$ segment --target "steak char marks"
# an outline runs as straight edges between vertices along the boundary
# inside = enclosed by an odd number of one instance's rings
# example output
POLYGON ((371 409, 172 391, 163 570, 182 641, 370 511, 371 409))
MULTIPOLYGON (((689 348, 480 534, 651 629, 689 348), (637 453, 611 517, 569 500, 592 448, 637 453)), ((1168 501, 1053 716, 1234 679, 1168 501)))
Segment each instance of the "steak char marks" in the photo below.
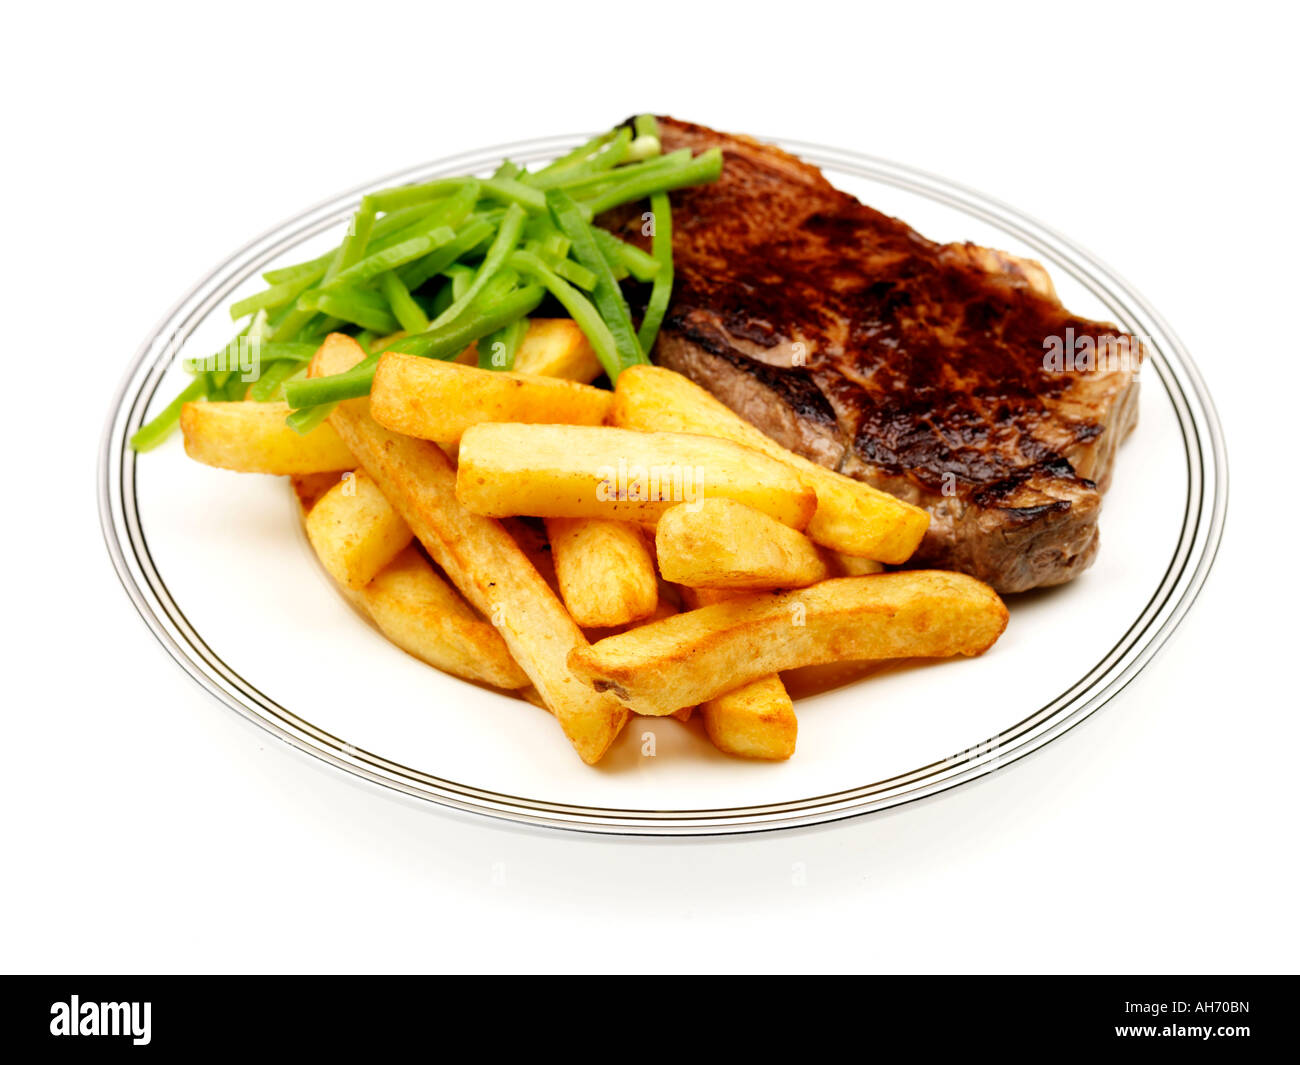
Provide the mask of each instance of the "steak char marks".
POLYGON ((785 447, 927 509, 933 521, 913 563, 965 571, 1008 593, 1069 581, 1091 563, 1098 548, 1097 518, 1118 442, 1136 425, 1138 345, 1111 326, 1070 315, 1062 306, 1044 269, 1036 263, 970 244, 937 244, 831 186, 816 168, 766 144, 663 118, 664 149, 722 147, 726 163, 718 183, 674 193, 675 293, 654 353, 655 362, 689 376, 785 447), (1068 357, 1090 337, 1098 369, 1044 368, 1045 342, 1058 337, 1068 357))

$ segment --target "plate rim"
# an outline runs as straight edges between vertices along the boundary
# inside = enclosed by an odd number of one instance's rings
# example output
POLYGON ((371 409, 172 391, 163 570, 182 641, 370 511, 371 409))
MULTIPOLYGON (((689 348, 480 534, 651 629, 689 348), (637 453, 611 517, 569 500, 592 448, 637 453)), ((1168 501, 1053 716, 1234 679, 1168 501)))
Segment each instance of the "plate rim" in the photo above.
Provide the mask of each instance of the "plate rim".
POLYGON ((944 760, 835 794, 732 809, 692 810, 609 809, 512 796, 439 778, 350 745, 275 702, 224 663, 188 622, 151 560, 134 495, 136 458, 126 442, 143 419, 163 376, 195 327, 224 302, 229 293, 271 259, 347 218, 364 194, 375 189, 493 165, 506 155, 525 164, 554 156, 591 136, 575 134, 530 139, 475 149, 403 169, 331 197, 269 229, 230 254, 177 300, 140 346, 113 397, 98 456, 99 515, 105 543, 119 579, 144 623, 188 676, 223 703, 295 748, 355 777, 442 807, 515 823, 601 834, 655 836, 705 836, 780 830, 834 822, 892 808, 946 791, 1000 769, 1056 740, 1106 705, 1144 669, 1168 640, 1199 595, 1221 544, 1228 499, 1227 448, 1213 400, 1185 346, 1163 317, 1129 283, 1078 244, 1008 204, 936 174, 863 153, 785 138, 769 140, 820 166, 901 188, 980 219, 1025 243, 1102 300, 1122 328, 1152 339, 1149 361, 1171 401, 1187 455, 1188 492, 1183 525, 1171 562, 1150 601, 1107 655, 1052 701, 990 738, 944 760))

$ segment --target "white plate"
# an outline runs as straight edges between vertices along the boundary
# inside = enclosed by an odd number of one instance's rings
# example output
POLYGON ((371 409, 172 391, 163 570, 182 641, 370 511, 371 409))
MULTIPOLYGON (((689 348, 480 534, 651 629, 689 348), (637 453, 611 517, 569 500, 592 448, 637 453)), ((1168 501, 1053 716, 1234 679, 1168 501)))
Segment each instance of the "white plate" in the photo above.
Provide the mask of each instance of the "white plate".
POLYGON ((396 183, 491 169, 503 156, 528 164, 554 157, 579 139, 557 137, 488 148, 395 174, 317 206, 237 250, 174 306, 143 345, 114 401, 101 454, 100 507, 106 542, 122 582, 151 630, 192 677, 223 702, 297 747, 360 777, 443 805, 526 823, 602 832, 675 835, 743 832, 824 822, 891 807, 975 779, 1055 739, 1110 700, 1145 666, 1189 608, 1214 559, 1226 507, 1226 461, 1220 428, 1199 375, 1171 330, 1137 293, 1077 245, 1003 204, 936 176, 855 153, 788 141, 783 145, 823 168, 832 182, 938 240, 968 240, 1036 258, 1048 265, 1066 307, 1145 337, 1151 355, 1143 370, 1140 426, 1123 448, 1101 521, 1102 545, 1096 565, 1066 587, 1011 598, 1011 622, 1001 642, 980 659, 886 669, 866 680, 800 700, 798 751, 786 764, 729 759, 713 750, 699 724, 635 717, 599 768, 584 767, 547 713, 434 671, 392 647, 344 602, 314 561, 283 479, 231 474, 189 462, 177 441, 138 459, 126 444, 131 433, 184 386, 178 355, 205 355, 229 339, 228 302, 257 288, 260 271, 317 253, 333 243, 364 192, 396 183))

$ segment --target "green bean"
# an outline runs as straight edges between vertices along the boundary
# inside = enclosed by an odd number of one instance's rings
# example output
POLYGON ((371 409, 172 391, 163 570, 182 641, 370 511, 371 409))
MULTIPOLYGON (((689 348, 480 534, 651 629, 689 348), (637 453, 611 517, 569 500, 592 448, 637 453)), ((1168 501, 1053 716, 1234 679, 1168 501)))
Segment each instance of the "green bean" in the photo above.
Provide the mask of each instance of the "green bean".
POLYGON ((310 378, 285 384, 285 398, 287 403, 298 410, 310 410, 367 394, 380 357, 378 353, 369 355, 350 369, 341 373, 319 377, 310 378))
POLYGON ((293 280, 276 284, 231 305, 229 310, 232 320, 237 320, 260 310, 272 310, 293 302, 300 295, 318 281, 325 273, 325 267, 321 266, 293 280))
POLYGON ((644 179, 649 175, 665 173, 681 168, 692 160, 690 149, 681 149, 667 155, 657 156, 638 163, 626 166, 611 172, 593 172, 576 179, 560 183, 555 187, 561 187, 575 196, 589 196, 627 181, 644 179))
POLYGON ((245 337, 236 339, 216 354, 199 359, 186 360, 184 364, 188 371, 198 373, 230 368, 232 359, 236 365, 240 365, 241 346, 246 346, 260 364, 268 364, 281 361, 300 363, 310 361, 317 349, 317 344, 259 341, 245 337))
POLYGON ((531 176, 534 178, 564 170, 581 162, 596 154, 603 147, 615 138, 618 134, 618 129, 613 129, 598 135, 546 166, 531 176))
POLYGON ((286 423, 299 434, 305 435, 313 430, 323 423, 336 406, 333 402, 302 410, 294 410, 286 419, 286 423))
POLYGON ((660 263, 652 256, 636 246, 621 240, 605 229, 592 225, 592 231, 601 250, 614 272, 616 278, 620 280, 630 274, 639 281, 645 282, 653 280, 660 268, 660 263))
POLYGON ((461 177, 455 178, 439 179, 426 183, 396 187, 379 191, 364 198, 375 212, 385 211, 391 212, 401 208, 429 203, 446 195, 457 191, 474 179, 461 177))
POLYGON ((328 290, 363 284, 402 265, 420 258, 455 239, 456 233, 451 227, 443 225, 422 236, 415 237, 368 256, 339 273, 330 283, 328 290))
MULTIPOLYGON (((383 240, 395 234, 412 223, 417 222, 430 211, 429 204, 420 204, 389 213, 375 222, 371 232, 371 239, 376 248, 382 247, 383 240)), ((322 271, 329 265, 337 251, 336 247, 315 259, 265 272, 261 276, 270 284, 276 284, 297 279, 304 273, 319 267, 322 271)))
POLYGON ((674 281, 674 270, 672 250, 672 220, 670 198, 667 192, 658 192, 651 195, 650 202, 653 225, 653 254, 660 267, 654 278, 652 291, 638 333, 638 339, 643 351, 649 354, 653 348, 670 300, 674 281))
POLYGON ((206 381, 200 378, 192 382, 163 409, 158 415, 135 432, 130 439, 130 445, 135 452, 144 452, 154 449, 167 438, 179 422, 180 412, 185 403, 197 400, 206 393, 206 381))
POLYGON ((475 305, 470 312, 460 317, 449 325, 432 329, 425 333, 405 338, 391 346, 390 350, 432 358, 444 359, 454 357, 479 338, 531 313, 543 299, 545 292, 541 286, 529 285, 498 298, 475 305))
POLYGON ((296 374, 305 373, 306 368, 303 364, 282 360, 272 364, 251 387, 249 391, 249 398, 258 402, 267 402, 281 398, 284 381, 296 374))
POLYGON ((510 264, 521 272, 535 277, 565 308, 586 336, 606 373, 614 380, 623 367, 614 336, 596 308, 584 295, 557 275, 537 255, 517 250, 509 259, 510 264))
POLYGON ((524 208, 513 202, 507 210, 499 230, 476 273, 473 281, 463 295, 457 296, 450 307, 431 323, 430 328, 435 329, 454 321, 459 314, 463 312, 478 295, 480 291, 513 250, 518 242, 525 216, 524 208))
POLYGON ((634 160, 647 158, 660 154, 662 148, 659 136, 660 131, 658 122, 655 116, 651 114, 642 114, 635 117, 633 122, 636 138, 632 145, 629 155, 634 160))
POLYGON ((363 199, 361 208, 356 212, 350 225, 346 236, 339 248, 336 258, 327 269, 325 277, 330 280, 352 267, 363 258, 371 236, 376 217, 376 212, 367 199, 363 199))
MULTIPOLYGON (((595 281, 591 291, 591 299, 614 337, 619 360, 619 369, 648 362, 637 338, 627 304, 606 259, 600 250, 592 231, 576 202, 564 190, 556 189, 546 192, 548 209, 555 224, 572 242, 572 253, 579 263, 594 275, 595 281)), ((615 381, 618 373, 610 373, 611 381, 615 381)))
POLYGON ((486 219, 476 219, 461 230, 453 241, 426 256, 399 269, 398 276, 410 291, 414 291, 431 278, 441 273, 484 241, 493 236, 494 228, 486 219))
POLYGON ((720 149, 711 148, 697 156, 685 165, 665 171, 652 171, 622 182, 583 201, 580 205, 588 219, 622 204, 642 199, 656 192, 664 192, 688 186, 711 182, 717 179, 721 171, 723 161, 720 149))
POLYGON ((321 277, 333 254, 332 251, 315 259, 264 272, 261 276, 270 286, 296 280, 306 275, 314 274, 321 277))
POLYGON ((429 327, 429 321, 424 312, 412 298, 409 291, 402 283, 395 273, 391 271, 380 276, 380 290, 388 301, 389 307, 403 329, 410 333, 418 333, 426 331, 429 327))
POLYGON ((483 193, 492 198, 508 204, 521 206, 532 212, 541 212, 545 210, 545 199, 542 191, 516 180, 491 178, 482 182, 483 193))
POLYGON ((311 344, 316 347, 329 334, 344 328, 349 324, 342 319, 324 314, 316 314, 308 324, 299 332, 299 342, 311 344))
POLYGON ((595 288, 598 280, 595 273, 571 259, 561 258, 553 263, 553 268, 558 275, 580 288, 589 292, 595 288))
POLYGON ((477 360, 479 368, 507 371, 513 369, 518 348, 528 329, 528 319, 524 317, 481 338, 478 343, 477 360))
POLYGON ((370 290, 355 288, 319 289, 308 292, 300 299, 300 303, 313 312, 320 311, 379 333, 393 332, 398 328, 398 322, 391 314, 382 296, 370 290))
POLYGON ((631 145, 632 131, 626 127, 621 127, 603 150, 557 171, 542 171, 529 177, 528 184, 543 189, 568 185, 572 182, 594 176, 602 176, 623 161, 631 145))
MULTIPOLYGON (((540 303, 545 293, 541 287, 535 285, 519 289, 505 297, 494 301, 490 307, 476 308, 450 325, 405 338, 391 345, 387 350, 438 359, 449 359, 464 351, 470 344, 528 314, 540 303)), ((368 394, 380 357, 373 354, 344 373, 292 382, 285 387, 285 398, 291 407, 307 410, 368 394)))
POLYGON ((432 317, 436 317, 448 308, 454 299, 454 283, 451 279, 447 279, 428 303, 427 313, 432 317))

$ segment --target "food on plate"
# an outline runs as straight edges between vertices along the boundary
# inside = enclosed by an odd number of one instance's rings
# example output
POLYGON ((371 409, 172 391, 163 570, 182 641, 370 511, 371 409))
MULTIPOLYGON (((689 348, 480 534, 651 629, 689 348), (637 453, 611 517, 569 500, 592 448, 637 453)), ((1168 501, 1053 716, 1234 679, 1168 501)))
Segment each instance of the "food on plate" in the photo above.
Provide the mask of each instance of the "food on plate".
POLYGON ((247 401, 224 402, 186 402, 178 414, 187 455, 203 464, 239 472, 288 475, 346 471, 355 465, 349 452, 332 429, 323 425, 302 436, 285 424, 289 409, 285 404, 247 401))
POLYGON ((642 433, 607 427, 483 423, 472 427, 462 436, 457 477, 458 498, 472 511, 489 516, 532 515, 547 517, 589 517, 653 523, 672 505, 718 496, 741 501, 797 530, 806 527, 818 498, 790 469, 760 453, 720 438, 681 433, 642 433))
POLYGON ((346 474, 311 507, 304 524, 306 533, 321 563, 334 579, 347 588, 358 591, 365 588, 412 540, 411 530, 371 478, 363 470, 346 474))
POLYGON ((827 578, 829 566, 809 538, 752 508, 730 499, 713 498, 701 500, 698 505, 680 504, 663 513, 655 532, 655 548, 662 576, 668 581, 696 588, 762 589, 802 587, 827 578))
MULTIPOLYGON (((657 365, 684 373, 785 448, 930 511, 931 524, 912 562, 965 571, 1007 593, 1067 581, 1089 566, 1098 548, 1097 519, 1119 444, 1135 425, 1141 344, 1112 325, 1071 315, 1061 304, 1045 271, 1036 263, 967 243, 939 244, 833 187, 815 167, 775 147, 679 121, 662 119, 659 135, 664 151, 721 149, 726 163, 716 184, 673 194, 673 295, 654 353, 657 365)), ((639 240, 640 214, 628 208, 621 234, 639 240)))
POLYGON ((568 659, 572 670, 597 691, 613 693, 623 705, 643 715, 662 716, 689 702, 712 698, 764 675, 798 667, 837 661, 981 654, 1000 636, 1007 622, 1007 610, 992 588, 966 575, 937 571, 912 571, 853 578, 838 578, 790 592, 751 593, 675 616, 575 649, 568 659))
MULTIPOLYGON (((350 588, 335 578, 340 590, 356 609, 368 616, 389 642, 436 669, 471 681, 512 691, 541 705, 540 700, 509 652, 496 629, 477 614, 440 576, 412 544, 406 544, 364 588, 350 588)), ((304 525, 321 499, 340 483, 336 474, 316 474, 291 477, 304 525)))
POLYGON ((643 431, 672 431, 719 436, 758 451, 790 467, 817 496, 817 508, 808 527, 808 535, 818 543, 847 554, 896 563, 906 561, 923 538, 930 519, 925 512, 872 487, 811 462, 786 449, 686 377, 669 370, 650 366, 633 368, 620 376, 610 417, 613 425, 643 431))
POLYGON ((789 759, 795 751, 798 729, 798 723, 793 704, 779 676, 773 674, 748 682, 740 687, 702 702, 699 709, 708 737, 719 750, 734 756, 759 760, 778 761, 789 759))
POLYGON ((1008 612, 993 587, 965 573, 889 567, 940 562, 1010 591, 1068 579, 1092 558, 1099 493, 1136 406, 1136 368, 1056 375, 1040 365, 1046 330, 1096 338, 1103 326, 1067 315, 1039 266, 969 245, 937 245, 830 187, 815 169, 767 145, 642 115, 532 172, 506 159, 496 171, 382 190, 364 197, 341 244, 321 256, 265 272, 266 287, 231 306, 244 328, 220 353, 187 364, 194 381, 132 439, 138 451, 156 446, 178 422, 192 458, 235 471, 290 475, 313 551, 347 597, 395 646, 444 671, 548 708, 583 761, 600 762, 631 714, 675 717, 736 758, 779 762, 794 754, 799 725, 783 671, 815 665, 982 654, 1003 632, 1008 612))
MULTIPOLYGON (((470 512, 456 499, 456 475, 446 455, 434 444, 391 432, 376 423, 368 413, 368 399, 342 401, 328 416, 331 423, 356 459, 400 513, 423 546, 469 603, 494 625, 583 760, 592 765, 602 757, 626 721, 626 712, 615 700, 584 685, 566 666, 569 652, 588 646, 582 633, 544 579, 500 523, 470 512)), ((343 373, 367 357, 355 340, 335 333, 326 339, 312 363, 313 374, 343 373)))
POLYGON ((548 518, 545 524, 559 586, 565 606, 576 623, 582 628, 613 628, 652 616, 659 602, 659 590, 654 559, 641 528, 631 523, 593 518, 548 518))
POLYGON ((474 612, 455 590, 439 577, 417 549, 408 545, 362 589, 344 589, 349 598, 370 617, 387 639, 411 655, 444 672, 503 689, 521 689, 530 683, 495 627, 474 612))
MULTIPOLYGON (((797 741, 798 723, 792 700, 781 677, 774 673, 754 680, 700 703, 699 712, 710 740, 722 752, 739 757, 773 761, 786 760, 793 755, 797 741)), ((685 588, 682 593, 684 602, 693 609, 734 598, 738 593, 719 590, 685 588)))
POLYGON ((372 417, 382 425, 403 434, 433 441, 447 451, 455 450, 467 428, 482 422, 550 423, 601 426, 611 404, 610 391, 563 379, 508 371, 488 370, 389 352, 379 361, 370 397, 372 417))
POLYGON ((604 372, 586 336, 576 322, 570 319, 531 318, 527 331, 515 355, 514 371, 587 383, 592 382, 604 372))
POLYGON ((883 572, 885 568, 883 564, 874 560, 843 554, 838 552, 828 551, 824 555, 835 576, 863 576, 883 572))

